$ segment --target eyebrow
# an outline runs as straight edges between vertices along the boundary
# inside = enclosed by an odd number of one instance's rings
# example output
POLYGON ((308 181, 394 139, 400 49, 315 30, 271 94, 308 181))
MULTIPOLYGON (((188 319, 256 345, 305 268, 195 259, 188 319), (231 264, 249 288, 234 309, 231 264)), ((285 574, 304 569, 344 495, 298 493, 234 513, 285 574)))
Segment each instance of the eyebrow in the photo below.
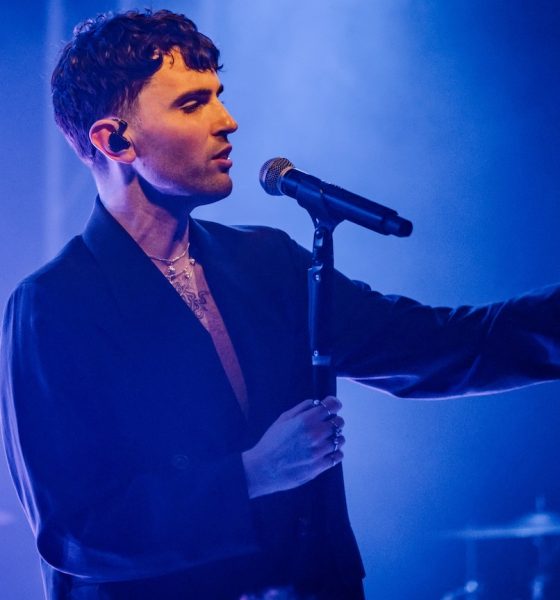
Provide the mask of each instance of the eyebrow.
MULTIPOLYGON (((171 104, 171 108, 176 108, 181 106, 188 101, 194 99, 207 99, 211 97, 213 93, 213 90, 208 88, 199 88, 201 89, 196 89, 185 92, 178 96, 171 104)), ((220 96, 224 90, 224 86, 221 84, 216 92, 216 96, 220 96)))

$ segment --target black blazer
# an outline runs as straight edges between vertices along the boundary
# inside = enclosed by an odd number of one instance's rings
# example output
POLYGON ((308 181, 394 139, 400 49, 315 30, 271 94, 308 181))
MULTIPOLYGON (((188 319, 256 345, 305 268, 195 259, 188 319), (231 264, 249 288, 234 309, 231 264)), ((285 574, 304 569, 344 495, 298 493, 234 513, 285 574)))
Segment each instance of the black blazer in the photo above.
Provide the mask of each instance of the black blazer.
MULTIPOLYGON (((234 228, 195 220, 191 222, 191 253, 202 266, 235 348, 247 383, 250 413, 245 420, 207 332, 148 258, 98 201, 84 234, 73 239, 54 260, 20 284, 7 305, 2 342, 2 422, 7 455, 16 488, 37 539, 49 598, 183 598, 187 589, 193 597, 233 597, 265 585, 296 584, 309 591, 325 579, 354 585, 364 573, 348 520, 340 465, 301 488, 249 501, 240 454, 253 445, 281 412, 311 395, 307 325, 306 271, 310 256, 279 230, 261 227, 234 228)), ((431 308, 402 297, 371 293, 337 273, 331 333, 337 374, 354 378, 397 395, 413 397, 446 396, 508 388, 560 377, 560 293, 557 287, 488 307, 431 308)))

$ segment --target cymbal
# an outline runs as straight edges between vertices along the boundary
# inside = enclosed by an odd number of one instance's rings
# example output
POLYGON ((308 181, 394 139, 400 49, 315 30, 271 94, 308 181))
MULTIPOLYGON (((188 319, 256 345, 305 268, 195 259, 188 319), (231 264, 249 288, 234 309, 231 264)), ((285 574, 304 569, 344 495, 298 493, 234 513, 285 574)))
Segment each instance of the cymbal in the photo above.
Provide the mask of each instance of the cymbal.
POLYGON ((508 524, 496 525, 478 528, 468 528, 446 532, 443 537, 470 540, 500 539, 529 538, 547 536, 556 536, 560 535, 560 515, 556 513, 540 511, 528 514, 508 524))

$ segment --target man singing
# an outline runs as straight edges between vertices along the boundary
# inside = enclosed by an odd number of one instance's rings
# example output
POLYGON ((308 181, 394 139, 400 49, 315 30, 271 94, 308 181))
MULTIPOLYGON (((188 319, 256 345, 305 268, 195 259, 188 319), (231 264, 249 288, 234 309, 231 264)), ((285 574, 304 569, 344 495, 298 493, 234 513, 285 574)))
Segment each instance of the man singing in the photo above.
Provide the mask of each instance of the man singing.
MULTIPOLYGON (((232 192, 230 136, 238 126, 220 100, 219 51, 186 17, 166 11, 101 15, 78 26, 52 74, 55 121, 95 179, 99 195, 84 233, 72 239, 55 259, 24 280, 10 298, 5 314, 1 359, 3 435, 13 480, 37 541, 48 599, 172 600, 177 599, 235 600, 273 588, 309 600, 357 600, 363 597, 361 560, 347 517, 341 467, 344 423, 336 397, 313 400, 307 326, 307 272, 310 256, 281 231, 264 227, 233 228, 190 218, 193 208, 223 199, 232 192)), ((560 289, 556 287, 487 307, 431 308, 406 298, 369 292, 337 273, 335 277, 331 339, 336 373, 404 397, 433 397, 501 390, 560 377, 560 289)))

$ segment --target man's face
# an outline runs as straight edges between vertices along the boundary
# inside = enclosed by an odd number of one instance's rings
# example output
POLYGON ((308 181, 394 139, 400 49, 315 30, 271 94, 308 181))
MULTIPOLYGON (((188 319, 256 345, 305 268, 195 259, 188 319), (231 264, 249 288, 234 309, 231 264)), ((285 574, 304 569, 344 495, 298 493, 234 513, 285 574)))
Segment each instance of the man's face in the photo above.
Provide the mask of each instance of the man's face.
POLYGON ((228 173, 233 163, 228 159, 231 148, 228 142, 228 135, 237 129, 237 124, 218 98, 223 88, 214 70, 201 72, 187 68, 179 52, 174 51, 172 56, 164 56, 162 66, 142 89, 137 98, 129 130, 137 157, 132 164, 139 175, 160 193, 188 197, 197 204, 203 204, 223 198, 231 192, 232 183, 228 173))

